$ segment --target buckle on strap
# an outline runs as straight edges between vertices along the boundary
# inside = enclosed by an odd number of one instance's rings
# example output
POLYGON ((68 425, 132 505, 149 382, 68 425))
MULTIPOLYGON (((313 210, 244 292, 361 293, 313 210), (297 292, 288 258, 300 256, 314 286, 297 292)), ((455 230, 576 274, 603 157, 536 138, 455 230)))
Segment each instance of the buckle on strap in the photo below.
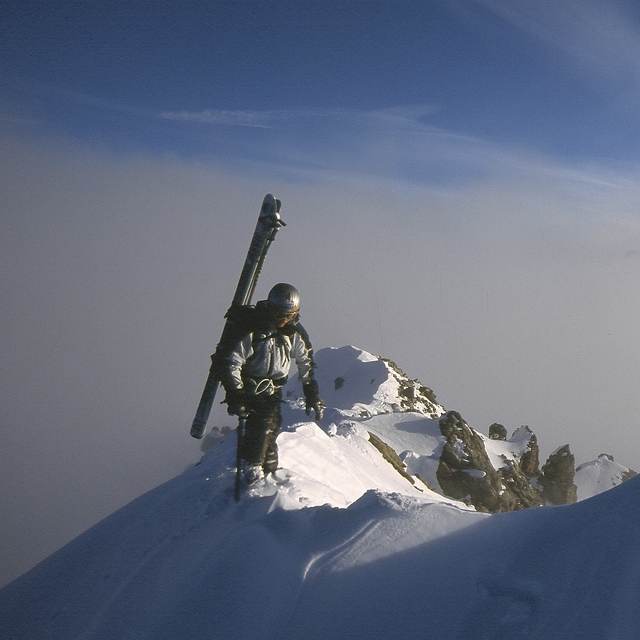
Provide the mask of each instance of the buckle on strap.
POLYGON ((272 379, 265 379, 258 381, 253 392, 256 396, 264 393, 268 395, 272 395, 276 388, 272 379))
POLYGON ((268 395, 272 395, 286 384, 287 380, 287 377, 283 377, 274 380, 269 378, 262 379, 252 378, 248 378, 244 379, 245 389, 250 393, 257 396, 263 394, 268 395))

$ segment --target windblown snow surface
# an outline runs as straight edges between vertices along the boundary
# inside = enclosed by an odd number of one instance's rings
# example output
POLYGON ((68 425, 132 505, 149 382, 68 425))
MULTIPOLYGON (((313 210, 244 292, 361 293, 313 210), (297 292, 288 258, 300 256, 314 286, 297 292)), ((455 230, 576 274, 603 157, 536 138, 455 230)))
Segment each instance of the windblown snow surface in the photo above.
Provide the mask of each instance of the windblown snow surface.
MULTIPOLYGON (((386 363, 351 346, 318 352, 318 378, 329 409, 320 424, 309 422, 295 398, 298 383, 292 379, 283 432, 279 438, 282 469, 235 502, 233 497, 235 438, 232 434, 209 450, 198 465, 120 509, 0 591, 0 637, 4 640, 30 639, 173 640, 225 639, 258 640, 551 639, 640 639, 640 477, 610 489, 620 468, 607 459, 584 465, 588 476, 578 504, 564 507, 545 507, 498 515, 480 514, 400 475, 369 442, 369 431, 403 452, 409 468, 416 465, 430 485, 442 440, 435 415, 395 412, 398 387, 386 363)), ((494 443, 505 450, 518 448, 518 434, 507 443, 494 443)))

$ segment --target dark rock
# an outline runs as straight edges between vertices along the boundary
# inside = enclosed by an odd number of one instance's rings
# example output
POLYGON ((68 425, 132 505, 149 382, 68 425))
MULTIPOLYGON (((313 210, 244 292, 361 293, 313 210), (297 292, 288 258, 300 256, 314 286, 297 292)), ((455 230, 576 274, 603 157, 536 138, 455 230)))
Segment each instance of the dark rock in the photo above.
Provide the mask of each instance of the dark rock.
POLYGON ((368 432, 370 442, 381 454, 385 460, 391 464, 396 470, 401 475, 411 483, 415 485, 415 479, 405 471, 406 467, 395 450, 372 432, 368 432))
POLYGON ((450 411, 439 420, 440 431, 446 439, 440 458, 436 475, 441 488, 445 495, 474 506, 478 511, 495 512, 510 510, 502 498, 504 491, 502 480, 491 464, 481 436, 469 427, 458 412, 450 411))
POLYGON ((574 483, 575 471, 575 458, 570 451, 569 445, 565 445, 552 453, 542 467, 540 476, 538 481, 542 489, 541 493, 544 500, 548 503, 556 505, 571 504, 577 502, 577 488, 574 483))
MULTIPOLYGON (((488 456, 482 437, 467 425, 458 412, 451 411, 439 420, 440 431, 447 438, 440 457, 437 473, 437 479, 444 494, 472 505, 479 511, 490 512, 499 512, 517 510, 542 505, 543 501, 539 493, 532 485, 530 479, 522 470, 517 461, 503 457, 504 464, 498 469, 494 468, 488 456)), ((537 445, 534 434, 527 430, 530 437, 525 461, 528 468, 533 468, 531 459, 537 460, 537 445)), ((523 435, 519 429, 514 436, 523 435)))
POLYGON ((505 459, 504 466, 497 470, 498 474, 503 481, 504 491, 502 502, 508 507, 508 510, 516 510, 540 506, 544 504, 542 497, 538 491, 532 486, 531 479, 522 470, 521 466, 513 460, 505 459))
POLYGON ((521 457, 519 463, 520 469, 525 476, 532 478, 539 475, 539 448, 536 435, 531 430, 528 426, 524 425, 513 434, 512 439, 513 439, 524 430, 529 436, 529 441, 525 452, 521 457))
POLYGON ((435 394, 433 390, 423 385, 417 380, 412 380, 391 360, 385 358, 381 358, 388 366, 398 385, 398 393, 401 401, 398 409, 404 411, 414 411, 434 418, 442 413, 442 409, 438 407, 435 394))
POLYGON ((489 428, 488 435, 489 433, 489 438, 493 440, 497 440, 506 441, 507 437, 507 429, 502 425, 498 423, 493 423, 489 428))
POLYGON ((508 491, 516 498, 516 509, 528 508, 543 505, 543 500, 533 483, 539 473, 539 449, 536 436, 527 426, 523 425, 513 433, 508 442, 521 443, 526 440, 526 449, 517 461, 504 458, 504 465, 498 471, 502 478, 508 491))

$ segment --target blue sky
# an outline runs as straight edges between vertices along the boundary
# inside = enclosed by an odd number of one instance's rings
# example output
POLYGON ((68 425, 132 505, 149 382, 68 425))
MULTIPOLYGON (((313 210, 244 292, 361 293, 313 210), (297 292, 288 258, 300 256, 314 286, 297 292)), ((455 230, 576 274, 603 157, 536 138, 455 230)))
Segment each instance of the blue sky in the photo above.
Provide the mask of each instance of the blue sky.
POLYGON ((3 9, 0 56, 5 113, 27 120, 42 131, 60 133, 126 152, 141 150, 227 160, 252 159, 260 148, 281 146, 297 149, 315 140, 321 152, 358 136, 367 128, 367 114, 409 108, 417 126, 439 129, 502 144, 521 146, 573 161, 589 157, 636 160, 638 65, 634 38, 639 11, 632 4, 552 2, 446 2, 368 2, 59 2, 13 2, 3 9))
MULTIPOLYGON (((304 321, 316 348, 350 344, 393 360, 411 376, 433 388, 444 407, 457 410, 480 432, 499 421, 510 432, 527 423, 538 436, 543 455, 569 442, 579 463, 605 453, 640 471, 640 345, 638 338, 640 271, 639 169, 640 9, 630 2, 588 0, 380 2, 162 2, 66 1, 54 2, 4 2, 0 13, 0 267, 6 276, 0 283, 1 415, 0 536, 15 553, 0 560, 0 577, 15 575, 117 507, 197 461, 201 450, 187 435, 262 199, 270 191, 282 200, 285 226, 271 249, 256 295, 262 298, 274 282, 290 281, 301 290, 304 321)), ((222 407, 211 422, 229 422, 222 407)))

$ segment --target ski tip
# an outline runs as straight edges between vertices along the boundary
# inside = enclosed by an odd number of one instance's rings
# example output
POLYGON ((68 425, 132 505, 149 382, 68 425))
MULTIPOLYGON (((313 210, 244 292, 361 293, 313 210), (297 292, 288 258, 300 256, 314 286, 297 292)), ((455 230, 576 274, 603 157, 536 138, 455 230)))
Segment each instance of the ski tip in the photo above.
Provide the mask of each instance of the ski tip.
POLYGON ((263 201, 260 213, 260 218, 272 218, 271 222, 276 224, 273 226, 286 226, 284 222, 281 221, 279 213, 281 208, 281 201, 277 199, 271 194, 267 194, 263 201))
POLYGON ((277 201, 275 197, 271 194, 269 193, 264 197, 262 205, 263 209, 267 207, 269 208, 273 207, 275 210, 277 207, 277 201))

